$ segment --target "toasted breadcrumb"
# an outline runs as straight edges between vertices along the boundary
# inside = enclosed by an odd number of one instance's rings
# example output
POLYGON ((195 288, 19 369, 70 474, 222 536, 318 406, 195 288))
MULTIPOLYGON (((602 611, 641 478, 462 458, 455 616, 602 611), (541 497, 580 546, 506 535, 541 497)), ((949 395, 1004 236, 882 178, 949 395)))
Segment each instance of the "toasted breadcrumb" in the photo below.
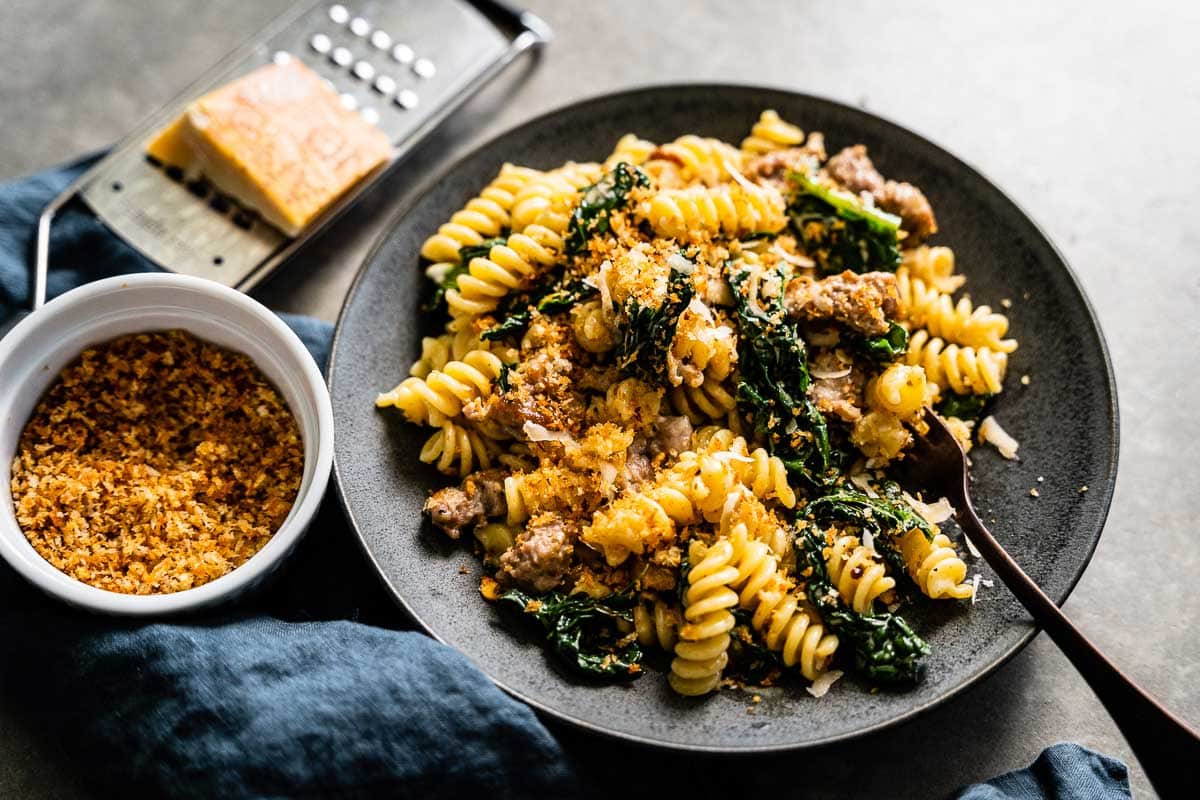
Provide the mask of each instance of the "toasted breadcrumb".
POLYGON ((127 594, 171 593, 203 585, 237 568, 263 547, 290 512, 303 476, 304 450, 298 426, 285 401, 248 357, 176 330, 128 335, 87 349, 62 372, 35 409, 22 434, 12 468, 11 490, 18 522, 35 551, 63 573, 100 589, 127 594))

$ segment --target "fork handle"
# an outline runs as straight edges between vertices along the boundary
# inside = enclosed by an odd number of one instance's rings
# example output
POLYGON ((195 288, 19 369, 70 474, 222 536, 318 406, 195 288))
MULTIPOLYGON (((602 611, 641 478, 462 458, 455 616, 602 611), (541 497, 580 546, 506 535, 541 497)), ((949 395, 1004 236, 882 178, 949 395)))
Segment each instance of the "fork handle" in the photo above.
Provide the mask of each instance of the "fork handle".
POLYGON ((1093 690, 1123 734, 1155 789, 1163 798, 1193 796, 1200 784, 1200 735, 1146 692, 1109 661, 1017 564, 985 527, 971 504, 965 487, 956 520, 988 563, 1040 626, 1069 659, 1093 690))

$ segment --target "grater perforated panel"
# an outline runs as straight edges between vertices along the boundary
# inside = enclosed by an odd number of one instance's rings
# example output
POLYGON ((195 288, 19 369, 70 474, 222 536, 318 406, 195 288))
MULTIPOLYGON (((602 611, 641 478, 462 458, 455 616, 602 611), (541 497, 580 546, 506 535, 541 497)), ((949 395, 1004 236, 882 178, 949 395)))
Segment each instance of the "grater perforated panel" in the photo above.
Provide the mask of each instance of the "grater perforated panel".
POLYGON ((247 291, 340 214, 459 105, 524 50, 549 40, 551 32, 538 18, 491 0, 365 0, 336 3, 323 0, 302 3, 281 17, 144 122, 109 155, 47 207, 39 228, 34 306, 44 298, 46 239, 53 213, 76 193, 118 235, 166 270, 210 279, 247 291), (202 180, 189 182, 178 169, 159 164, 143 152, 151 135, 180 114, 191 100, 268 62, 300 59, 339 92, 343 103, 383 130, 396 147, 392 159, 367 176, 295 239, 289 238, 202 180))

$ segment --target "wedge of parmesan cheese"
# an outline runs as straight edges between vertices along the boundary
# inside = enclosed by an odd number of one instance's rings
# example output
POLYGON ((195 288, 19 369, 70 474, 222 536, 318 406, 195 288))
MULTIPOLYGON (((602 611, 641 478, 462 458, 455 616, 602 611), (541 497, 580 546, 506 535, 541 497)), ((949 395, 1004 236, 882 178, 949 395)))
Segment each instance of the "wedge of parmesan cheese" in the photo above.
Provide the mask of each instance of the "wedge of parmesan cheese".
POLYGON ((291 237, 297 235, 359 180, 390 158, 392 147, 385 134, 342 105, 336 92, 297 59, 264 66, 194 101, 181 115, 146 144, 147 153, 163 163, 183 169, 188 175, 200 175, 291 237))

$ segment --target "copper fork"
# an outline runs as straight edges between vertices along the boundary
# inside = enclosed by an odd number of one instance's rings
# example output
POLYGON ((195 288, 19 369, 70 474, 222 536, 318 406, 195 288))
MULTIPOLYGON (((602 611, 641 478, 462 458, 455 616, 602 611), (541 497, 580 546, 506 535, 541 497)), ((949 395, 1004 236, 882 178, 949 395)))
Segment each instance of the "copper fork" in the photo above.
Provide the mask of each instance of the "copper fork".
POLYGON ((1082 675, 1122 732, 1156 791, 1163 797, 1196 797, 1200 786, 1200 734, 1158 702, 1105 657, 1009 555, 982 523, 970 500, 966 456, 958 442, 935 412, 925 411, 928 433, 916 437, 912 450, 898 467, 897 478, 912 493, 919 491, 930 497, 946 497, 956 510, 956 520, 966 536, 1019 601, 1082 675))

